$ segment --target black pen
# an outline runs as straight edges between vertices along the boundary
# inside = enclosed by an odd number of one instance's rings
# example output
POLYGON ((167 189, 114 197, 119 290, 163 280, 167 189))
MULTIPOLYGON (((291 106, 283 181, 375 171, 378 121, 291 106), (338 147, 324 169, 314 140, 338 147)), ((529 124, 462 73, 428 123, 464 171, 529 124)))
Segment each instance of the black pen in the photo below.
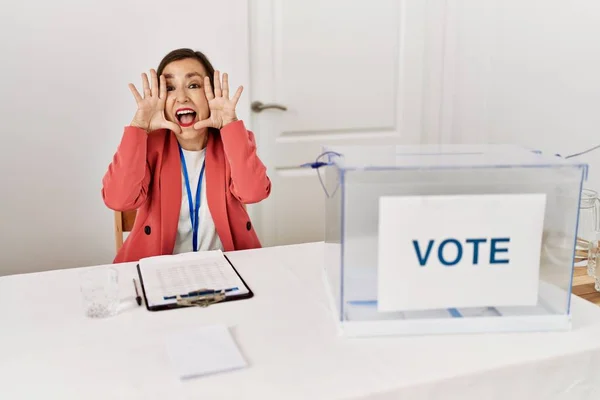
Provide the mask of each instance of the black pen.
POLYGON ((136 297, 136 301, 139 307, 140 305, 141 307, 142 300, 140 295, 139 294, 137 286, 136 281, 137 280, 133 279, 134 288, 135 288, 136 297))
MULTIPOLYGON (((222 289, 218 290, 210 289, 203 289, 195 291, 189 292, 186 294, 179 295, 183 298, 200 296, 213 295, 218 294, 223 292, 226 293, 238 290, 238 287, 234 287, 232 288, 222 289)), ((165 296, 164 295, 163 300, 172 300, 177 298, 177 296, 165 296)))

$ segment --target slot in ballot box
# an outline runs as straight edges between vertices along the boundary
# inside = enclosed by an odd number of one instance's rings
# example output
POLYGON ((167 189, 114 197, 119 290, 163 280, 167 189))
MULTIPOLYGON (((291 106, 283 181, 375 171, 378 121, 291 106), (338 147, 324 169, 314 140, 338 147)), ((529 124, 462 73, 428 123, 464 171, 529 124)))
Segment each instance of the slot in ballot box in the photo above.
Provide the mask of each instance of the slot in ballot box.
POLYGON ((344 335, 357 336, 475 332, 554 331, 570 329, 570 301, 579 207, 582 185, 587 176, 587 164, 546 155, 513 145, 437 145, 417 146, 359 146, 327 147, 323 155, 326 165, 319 170, 326 195, 325 252, 324 279, 334 317, 344 335))

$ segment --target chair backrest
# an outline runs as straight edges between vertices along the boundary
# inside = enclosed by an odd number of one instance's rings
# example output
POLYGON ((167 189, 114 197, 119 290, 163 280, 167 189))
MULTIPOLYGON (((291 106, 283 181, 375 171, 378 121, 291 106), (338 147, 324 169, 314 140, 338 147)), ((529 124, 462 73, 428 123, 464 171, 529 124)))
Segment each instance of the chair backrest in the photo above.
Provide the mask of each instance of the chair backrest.
POLYGON ((116 249, 117 253, 123 245, 123 237, 124 232, 130 232, 133 228, 136 216, 137 211, 135 210, 122 212, 118 211, 114 212, 115 239, 116 249))

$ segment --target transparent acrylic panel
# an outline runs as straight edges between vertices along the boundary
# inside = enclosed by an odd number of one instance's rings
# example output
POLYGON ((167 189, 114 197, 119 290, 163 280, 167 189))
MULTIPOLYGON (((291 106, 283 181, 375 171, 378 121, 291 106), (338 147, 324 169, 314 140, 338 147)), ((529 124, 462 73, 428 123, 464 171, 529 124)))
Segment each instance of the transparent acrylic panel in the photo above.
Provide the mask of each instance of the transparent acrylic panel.
POLYGON ((324 193, 326 213, 325 228, 325 272, 331 295, 333 304, 336 309, 336 314, 341 321, 342 305, 342 250, 341 246, 342 238, 342 191, 340 186, 341 170, 334 166, 330 166, 317 170, 321 177, 324 188, 324 193))
MULTIPOLYGON (((483 167, 476 168, 462 167, 455 168, 345 169, 342 188, 343 216, 343 300, 345 320, 370 320, 420 318, 450 318, 459 316, 490 316, 568 314, 579 199, 585 168, 579 165, 558 163, 552 166, 537 167, 532 165, 524 167, 497 168, 483 167), (379 210, 379 197, 393 195, 397 196, 465 194, 508 194, 513 193, 546 193, 547 203, 544 226, 538 303, 537 307, 509 307, 497 308, 492 304, 485 308, 467 309, 430 310, 407 312, 381 313, 376 311, 377 287, 377 242, 379 210)), ((401 225, 398 229, 411 229, 401 225)))
POLYGON ((346 146, 326 147, 325 151, 333 151, 343 154, 341 158, 335 159, 336 164, 343 169, 376 169, 385 168, 404 169, 425 168, 429 169, 444 168, 475 168, 495 166, 504 166, 508 167, 521 166, 543 166, 580 165, 576 161, 548 155, 535 153, 523 147, 514 145, 385 145, 353 146, 346 146))

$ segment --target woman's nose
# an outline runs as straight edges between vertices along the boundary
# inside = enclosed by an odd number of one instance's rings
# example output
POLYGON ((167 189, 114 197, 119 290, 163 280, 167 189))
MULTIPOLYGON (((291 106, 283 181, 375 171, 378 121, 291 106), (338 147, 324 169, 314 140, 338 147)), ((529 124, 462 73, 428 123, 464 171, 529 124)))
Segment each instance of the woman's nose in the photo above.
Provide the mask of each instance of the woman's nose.
POLYGON ((186 92, 183 90, 177 90, 176 93, 176 98, 177 102, 182 103, 184 103, 188 101, 189 99, 186 92))

